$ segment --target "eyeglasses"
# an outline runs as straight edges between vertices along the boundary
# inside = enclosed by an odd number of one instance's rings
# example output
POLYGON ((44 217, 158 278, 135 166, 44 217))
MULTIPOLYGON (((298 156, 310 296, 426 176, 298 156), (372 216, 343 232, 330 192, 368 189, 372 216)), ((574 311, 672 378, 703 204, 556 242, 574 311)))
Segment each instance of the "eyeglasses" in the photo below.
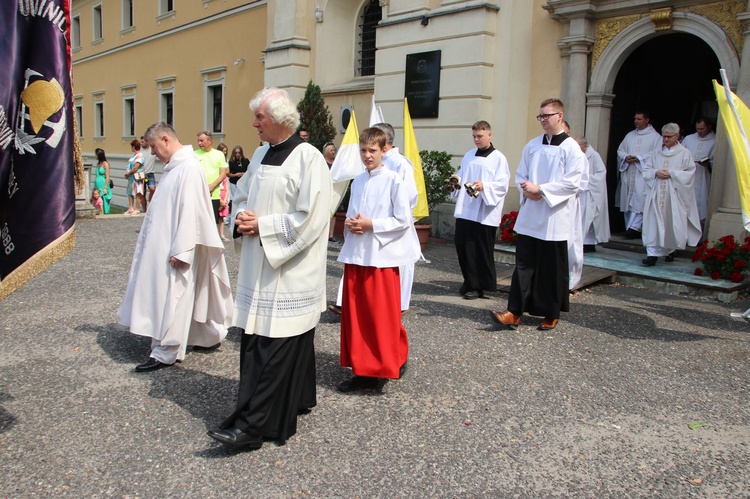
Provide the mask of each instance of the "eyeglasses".
POLYGON ((663 135, 661 136, 665 139, 671 139, 675 137, 677 137, 677 135, 663 135))
POLYGON ((536 116, 536 119, 541 122, 541 121, 545 121, 554 116, 559 114, 563 114, 560 112, 555 112, 557 113, 545 114, 541 114, 536 116))

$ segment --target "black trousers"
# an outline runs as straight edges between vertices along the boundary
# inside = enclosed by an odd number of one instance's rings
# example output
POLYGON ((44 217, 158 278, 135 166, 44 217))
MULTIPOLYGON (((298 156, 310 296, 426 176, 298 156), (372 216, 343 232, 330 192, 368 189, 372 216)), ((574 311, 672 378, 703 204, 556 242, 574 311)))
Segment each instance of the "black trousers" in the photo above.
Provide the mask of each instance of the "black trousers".
POLYGON ((221 429, 236 427, 249 434, 284 441, 296 433, 298 411, 313 408, 316 404, 316 380, 314 338, 314 328, 301 335, 287 338, 271 338, 255 335, 243 334, 241 344, 240 371, 240 381, 237 406, 233 414, 222 423, 221 429))
POLYGON ((553 319, 559 319, 561 311, 569 312, 569 275, 567 241, 546 241, 519 234, 517 238, 516 251, 516 267, 512 277, 508 306, 508 310, 517 315, 521 315, 526 312, 532 315, 553 319))
POLYGON ((454 240, 460 268, 464 279, 464 289, 471 290, 496 291, 497 287, 496 269, 494 259, 494 247, 496 239, 497 227, 484 225, 473 221, 457 218, 456 222, 454 240))

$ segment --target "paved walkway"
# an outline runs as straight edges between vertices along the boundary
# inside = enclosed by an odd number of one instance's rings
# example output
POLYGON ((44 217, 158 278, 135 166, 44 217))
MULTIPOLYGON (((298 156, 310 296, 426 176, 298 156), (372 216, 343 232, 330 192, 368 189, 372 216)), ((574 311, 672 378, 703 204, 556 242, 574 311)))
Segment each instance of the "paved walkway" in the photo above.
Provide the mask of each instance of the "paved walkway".
MULTIPOLYGON (((234 329, 219 351, 189 354, 181 365, 149 374, 135 374, 131 368, 149 355, 149 341, 130 334, 117 324, 116 310, 121 301, 141 217, 80 221, 75 251, 0 303, 0 497, 472 497, 748 497, 750 488, 750 324, 729 317, 730 312, 748 309, 748 300, 731 303, 661 293, 614 284, 595 286, 575 294, 557 330, 548 333, 536 330, 537 319, 526 317, 518 332, 500 330, 490 321, 488 308, 503 309, 507 296, 501 293, 489 300, 464 301, 456 292, 461 281, 453 247, 431 243, 424 255, 432 262, 417 265, 412 311, 403 319, 410 336, 410 369, 406 379, 389 382, 382 391, 344 396, 333 387, 348 375, 338 364, 339 335, 337 317, 326 311, 317 330, 318 406, 300 420, 298 433, 283 445, 268 443, 255 452, 229 452, 204 434, 233 409, 237 388, 239 335, 234 329)), ((333 297, 341 272, 335 243, 330 246, 327 292, 333 297)), ((238 256, 229 248, 230 277, 235 280, 238 256)))

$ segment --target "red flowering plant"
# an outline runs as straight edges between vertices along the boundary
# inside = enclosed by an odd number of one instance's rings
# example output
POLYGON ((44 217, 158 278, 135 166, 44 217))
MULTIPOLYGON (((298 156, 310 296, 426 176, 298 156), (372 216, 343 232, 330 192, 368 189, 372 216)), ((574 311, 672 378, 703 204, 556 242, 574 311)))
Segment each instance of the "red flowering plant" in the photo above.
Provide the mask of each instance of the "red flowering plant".
POLYGON ((692 258, 693 262, 700 261, 704 268, 697 267, 694 273, 699 276, 708 274, 713 280, 726 279, 739 284, 748 270, 748 260, 750 260, 750 237, 746 237, 743 244, 739 245, 732 234, 721 237, 711 248, 706 240, 698 246, 692 258))
POLYGON ((512 211, 503 215, 499 226, 500 232, 500 240, 507 243, 512 244, 516 244, 517 235, 514 230, 514 226, 518 215, 518 211, 512 211))

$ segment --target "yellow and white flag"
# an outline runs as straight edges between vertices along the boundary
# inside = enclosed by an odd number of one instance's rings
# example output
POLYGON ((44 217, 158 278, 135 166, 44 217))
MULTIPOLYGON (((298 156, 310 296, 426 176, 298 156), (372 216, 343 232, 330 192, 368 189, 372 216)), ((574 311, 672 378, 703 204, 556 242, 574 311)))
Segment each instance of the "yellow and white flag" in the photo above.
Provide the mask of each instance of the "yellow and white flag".
POLYGON ((404 98, 404 156, 412 163, 414 172, 414 177, 417 189, 418 197, 417 203, 413 210, 413 217, 417 220, 427 217, 429 213, 423 169, 415 134, 409 111, 407 98, 404 98))
POLYGON ((332 214, 336 212, 344 196, 350 180, 362 173, 365 169, 360 157, 359 146, 359 135, 354 111, 352 110, 351 117, 343 139, 338 149, 330 171, 334 189, 331 210, 332 214))
POLYGON ((750 231, 750 145, 746 131, 750 128, 750 110, 744 102, 729 89, 725 69, 720 69, 723 87, 713 80, 714 87, 723 123, 734 155, 741 205, 743 224, 746 231, 750 231))
POLYGON ((371 113, 370 115, 369 128, 379 123, 384 123, 385 121, 383 117, 382 109, 378 106, 376 106, 375 101, 374 95, 373 94, 372 99, 371 113))

